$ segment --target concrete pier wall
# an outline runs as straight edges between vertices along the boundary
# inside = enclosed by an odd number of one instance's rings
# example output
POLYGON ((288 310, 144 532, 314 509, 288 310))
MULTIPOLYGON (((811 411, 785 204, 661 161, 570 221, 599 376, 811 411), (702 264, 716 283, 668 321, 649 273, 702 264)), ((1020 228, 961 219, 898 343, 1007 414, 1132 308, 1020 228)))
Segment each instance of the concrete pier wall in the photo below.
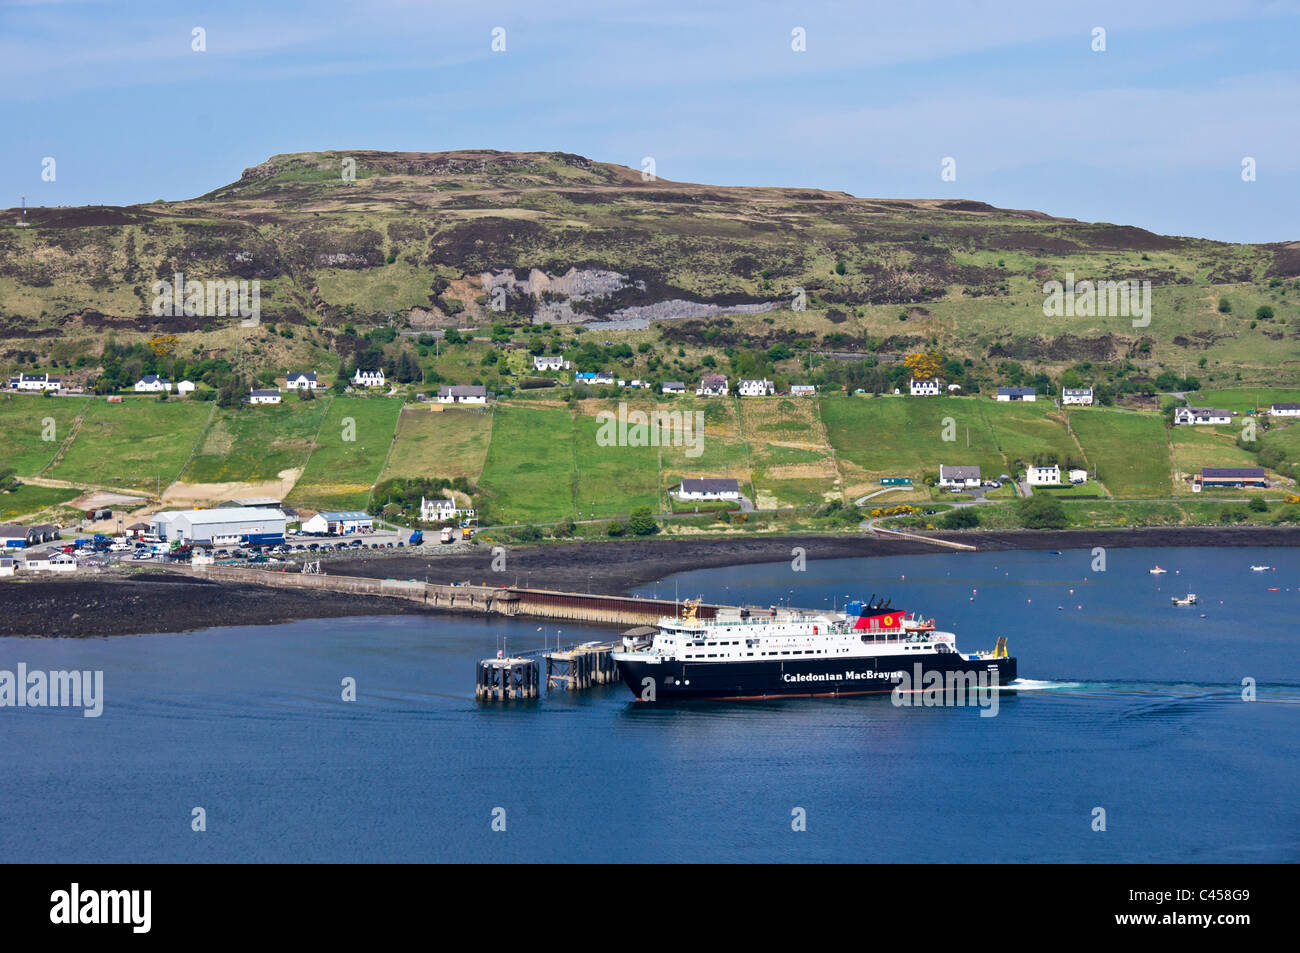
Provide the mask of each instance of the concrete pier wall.
MULTIPOLYGON (((383 580, 365 577, 273 571, 253 568, 214 565, 181 570, 199 578, 283 588, 310 589, 403 599, 441 610, 628 626, 656 624, 661 617, 675 615, 680 606, 668 601, 585 593, 570 593, 547 590, 440 585, 408 580, 383 580)), ((714 618, 717 606, 703 605, 697 610, 700 618, 714 618)))

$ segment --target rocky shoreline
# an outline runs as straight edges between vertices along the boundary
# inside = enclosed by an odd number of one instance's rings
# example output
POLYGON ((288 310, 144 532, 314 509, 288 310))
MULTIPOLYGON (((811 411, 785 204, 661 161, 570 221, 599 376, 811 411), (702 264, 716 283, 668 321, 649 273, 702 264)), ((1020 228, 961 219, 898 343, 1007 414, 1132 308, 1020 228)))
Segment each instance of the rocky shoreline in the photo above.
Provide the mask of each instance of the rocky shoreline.
MULTIPOLYGON (((682 571, 791 560, 799 547, 809 560, 951 552, 921 542, 855 534, 769 537, 760 536, 584 542, 507 548, 504 572, 493 572, 491 548, 478 546, 417 553, 403 550, 325 561, 325 570, 333 574, 417 580, 439 583, 466 582, 623 594, 642 584, 682 571)), ((88 577, 8 579, 0 583, 0 636, 79 637, 180 632, 218 626, 275 624, 298 619, 435 612, 405 600, 213 582, 178 573, 150 571, 100 574, 88 577)), ((1147 529, 936 533, 930 535, 977 546, 982 551, 1198 546, 1233 547, 1300 546, 1300 528, 1248 527, 1151 528, 1147 529)))

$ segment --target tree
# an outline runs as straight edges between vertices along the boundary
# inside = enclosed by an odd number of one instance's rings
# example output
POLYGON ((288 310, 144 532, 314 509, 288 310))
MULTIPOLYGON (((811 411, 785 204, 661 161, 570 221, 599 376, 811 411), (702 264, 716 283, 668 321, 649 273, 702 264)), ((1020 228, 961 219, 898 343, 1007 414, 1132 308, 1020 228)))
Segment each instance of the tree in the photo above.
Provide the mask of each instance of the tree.
POLYGON ((161 358, 168 356, 174 351, 179 342, 177 337, 172 334, 160 334, 149 339, 148 344, 149 347, 156 357, 161 358))
POLYGON ((1220 297, 1218 304, 1218 312, 1225 314, 1231 313, 1232 308, 1229 300, 1225 297, 1220 297))
POLYGON ((1048 493, 1039 493, 1019 503, 1019 513, 1023 527, 1034 529, 1062 529, 1069 523, 1060 501, 1048 493))
POLYGON ((621 522, 617 521, 611 521, 608 525, 606 532, 609 537, 620 537, 624 535, 626 531, 626 526, 621 522))
POLYGON ((941 355, 936 352, 916 352, 904 358, 904 365, 914 378, 921 380, 930 380, 937 379, 942 370, 943 362, 941 355))
POLYGON ((652 511, 649 506, 642 505, 635 508, 631 511, 628 526, 633 534, 639 536, 651 535, 657 532, 659 528, 652 511))
POLYGON ((1269 305, 1262 305, 1256 309, 1256 318, 1259 320, 1272 320, 1274 317, 1274 311, 1269 305))
POLYGON ((980 525, 980 519, 973 506, 957 508, 945 515, 941 522, 941 526, 946 529, 960 529, 973 528, 980 525))

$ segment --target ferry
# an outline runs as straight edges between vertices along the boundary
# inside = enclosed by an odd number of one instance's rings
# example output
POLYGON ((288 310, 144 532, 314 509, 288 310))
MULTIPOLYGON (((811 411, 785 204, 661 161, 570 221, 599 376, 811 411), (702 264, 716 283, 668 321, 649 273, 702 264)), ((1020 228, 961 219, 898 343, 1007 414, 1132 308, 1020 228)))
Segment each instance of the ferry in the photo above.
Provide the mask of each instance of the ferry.
POLYGON ((1005 636, 989 652, 959 653, 954 633, 936 630, 934 620, 891 609, 889 602, 850 602, 841 613, 771 607, 765 610, 728 607, 707 607, 707 618, 698 600, 688 600, 679 615, 661 618, 652 637, 642 634, 626 639, 622 650, 611 653, 623 680, 639 702, 708 699, 744 700, 786 697, 818 697, 890 693, 899 682, 917 683, 933 673, 969 676, 969 682, 1007 686, 1017 678, 1017 661, 1007 653, 1005 636))

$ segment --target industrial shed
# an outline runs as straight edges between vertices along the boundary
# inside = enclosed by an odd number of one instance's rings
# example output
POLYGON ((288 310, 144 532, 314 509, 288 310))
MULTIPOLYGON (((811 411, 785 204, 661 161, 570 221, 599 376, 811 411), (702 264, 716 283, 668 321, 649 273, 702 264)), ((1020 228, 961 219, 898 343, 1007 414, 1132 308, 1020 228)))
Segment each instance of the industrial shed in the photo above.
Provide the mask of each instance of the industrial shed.
POLYGON ((286 516, 280 509, 249 507, 231 507, 204 510, 166 511, 154 515, 150 520, 153 534, 165 540, 210 541, 215 544, 236 543, 243 537, 254 535, 284 536, 286 526, 286 516))

